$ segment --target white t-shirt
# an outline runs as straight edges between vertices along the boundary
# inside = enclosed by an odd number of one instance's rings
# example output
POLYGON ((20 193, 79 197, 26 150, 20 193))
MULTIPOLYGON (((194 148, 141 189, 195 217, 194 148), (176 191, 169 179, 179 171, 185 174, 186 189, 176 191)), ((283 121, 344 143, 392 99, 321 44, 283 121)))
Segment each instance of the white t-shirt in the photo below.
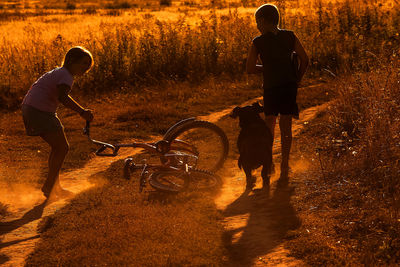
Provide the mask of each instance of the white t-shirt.
POLYGON ((39 78, 31 87, 25 96, 22 104, 29 105, 37 109, 48 112, 56 112, 59 103, 58 98, 58 94, 57 85, 65 84, 72 88, 73 81, 73 77, 65 67, 58 67, 46 73, 39 78))

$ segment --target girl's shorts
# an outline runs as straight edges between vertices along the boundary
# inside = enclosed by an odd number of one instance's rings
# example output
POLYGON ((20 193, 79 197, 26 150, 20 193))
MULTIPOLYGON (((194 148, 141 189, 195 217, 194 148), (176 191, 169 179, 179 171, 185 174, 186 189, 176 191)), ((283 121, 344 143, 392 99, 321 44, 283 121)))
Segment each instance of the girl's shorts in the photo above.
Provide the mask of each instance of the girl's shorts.
POLYGON ((299 116, 299 109, 296 101, 297 93, 297 87, 294 83, 293 85, 290 84, 282 87, 269 88, 264 91, 264 112, 267 117, 269 115, 278 116, 279 114, 284 115, 291 115, 298 120, 299 116))
POLYGON ((31 106, 23 104, 22 107, 22 114, 26 132, 28 136, 38 136, 44 133, 48 133, 52 132, 63 131, 64 128, 58 117, 56 113, 42 111, 35 108, 31 106))

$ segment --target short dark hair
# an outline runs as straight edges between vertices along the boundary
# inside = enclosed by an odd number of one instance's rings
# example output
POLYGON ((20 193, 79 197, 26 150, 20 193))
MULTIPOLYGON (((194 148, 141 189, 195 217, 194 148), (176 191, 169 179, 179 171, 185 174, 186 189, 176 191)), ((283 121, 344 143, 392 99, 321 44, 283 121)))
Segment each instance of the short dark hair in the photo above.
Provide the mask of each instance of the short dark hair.
POLYGON ((268 22, 273 24, 274 25, 278 25, 280 17, 279 11, 277 7, 275 5, 271 4, 263 4, 265 5, 261 5, 256 11, 255 14, 255 18, 257 19, 262 18, 266 20, 268 22))
POLYGON ((93 65, 93 57, 91 53, 86 49, 80 46, 76 46, 69 49, 64 58, 63 65, 63 66, 67 66, 76 62, 80 60, 85 57, 88 57, 90 60, 90 65, 89 70, 93 65))

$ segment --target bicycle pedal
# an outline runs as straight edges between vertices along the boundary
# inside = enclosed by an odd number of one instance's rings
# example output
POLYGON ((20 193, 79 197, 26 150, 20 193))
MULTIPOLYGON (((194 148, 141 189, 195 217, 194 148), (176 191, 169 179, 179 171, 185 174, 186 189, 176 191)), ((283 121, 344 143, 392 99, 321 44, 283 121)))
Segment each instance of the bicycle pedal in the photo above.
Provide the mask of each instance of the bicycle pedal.
POLYGON ((139 192, 141 193, 146 186, 146 181, 144 181, 146 180, 142 181, 139 187, 139 192))
POLYGON ((137 167, 135 163, 134 163, 132 158, 127 158, 123 161, 125 162, 125 166, 130 169, 129 170, 129 171, 133 171, 137 169, 137 167))
POLYGON ((130 170, 133 171, 137 169, 137 167, 135 163, 133 162, 131 162, 129 166, 130 170))

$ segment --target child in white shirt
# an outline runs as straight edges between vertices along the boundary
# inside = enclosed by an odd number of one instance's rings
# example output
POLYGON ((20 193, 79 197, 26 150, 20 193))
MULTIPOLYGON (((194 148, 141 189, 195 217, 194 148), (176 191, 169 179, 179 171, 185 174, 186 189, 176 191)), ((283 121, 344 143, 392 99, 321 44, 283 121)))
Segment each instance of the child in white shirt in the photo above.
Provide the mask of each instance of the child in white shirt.
POLYGON ((22 105, 22 113, 27 135, 32 136, 39 136, 50 145, 51 151, 48 162, 49 166, 49 170, 47 178, 42 188, 42 192, 47 198, 52 194, 61 197, 66 197, 73 194, 69 191, 62 189, 59 183, 59 172, 69 149, 69 145, 64 132, 64 128, 56 114, 56 110, 60 102, 65 106, 75 111, 84 119, 88 121, 93 121, 93 116, 92 111, 84 108, 80 105, 69 95, 73 82, 74 77, 82 75, 88 71, 93 65, 93 58, 90 52, 84 48, 79 46, 72 48, 66 53, 62 67, 56 68, 46 73, 37 80, 31 87, 24 98, 22 105))

